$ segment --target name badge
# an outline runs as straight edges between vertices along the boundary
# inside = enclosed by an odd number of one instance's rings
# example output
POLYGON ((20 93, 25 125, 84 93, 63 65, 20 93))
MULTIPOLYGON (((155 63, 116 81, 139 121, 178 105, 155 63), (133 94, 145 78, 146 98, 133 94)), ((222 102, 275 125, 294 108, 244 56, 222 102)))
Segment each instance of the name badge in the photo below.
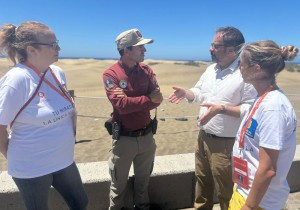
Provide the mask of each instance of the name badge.
POLYGON ((237 184, 248 190, 249 188, 249 184, 248 169, 248 165, 247 161, 237 157, 233 156, 233 181, 237 184))

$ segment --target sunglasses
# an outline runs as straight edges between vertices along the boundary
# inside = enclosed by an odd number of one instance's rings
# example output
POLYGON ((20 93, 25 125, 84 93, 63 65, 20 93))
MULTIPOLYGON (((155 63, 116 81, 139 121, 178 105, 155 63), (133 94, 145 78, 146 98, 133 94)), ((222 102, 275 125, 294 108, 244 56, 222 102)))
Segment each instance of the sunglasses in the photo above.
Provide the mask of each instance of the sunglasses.
POLYGON ((211 43, 211 46, 213 49, 217 49, 223 46, 224 46, 226 45, 218 44, 211 43))
POLYGON ((49 46, 54 49, 58 49, 59 45, 59 40, 54 41, 56 42, 50 43, 31 43, 34 45, 44 45, 49 46))

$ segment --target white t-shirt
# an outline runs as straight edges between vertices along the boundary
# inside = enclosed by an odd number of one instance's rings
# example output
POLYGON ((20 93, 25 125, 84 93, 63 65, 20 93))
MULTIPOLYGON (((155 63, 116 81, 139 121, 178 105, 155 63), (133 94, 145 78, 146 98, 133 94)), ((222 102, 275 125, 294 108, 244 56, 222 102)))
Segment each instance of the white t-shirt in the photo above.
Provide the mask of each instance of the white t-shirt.
MULTIPOLYGON (((7 159, 8 161, 8 173, 12 176, 18 178, 32 178, 40 176, 63 169, 73 163, 75 137, 74 136, 72 119, 74 112, 74 107, 70 102, 60 95, 45 82, 43 82, 37 94, 29 104, 20 114, 14 122, 9 139, 7 159)), ((0 124, 5 125, 9 125, 23 105, 27 102, 30 97, 34 92, 40 80, 40 78, 33 70, 26 66, 21 64, 17 64, 0 79, 0 124)), ((63 87, 67 86, 64 72, 57 66, 51 65, 50 67, 63 87)), ((45 76, 56 88, 60 89, 49 70, 48 70, 45 76)))
POLYGON ((275 90, 268 93, 261 103, 253 116, 245 134, 244 141, 244 148, 240 153, 238 140, 243 125, 248 114, 246 114, 244 119, 237 134, 235 143, 233 149, 233 156, 240 157, 248 162, 249 184, 250 188, 247 190, 237 184, 237 190, 246 198, 248 196, 252 186, 255 174, 259 165, 259 147, 262 147, 275 150, 279 150, 279 155, 277 163, 276 176, 272 178, 271 182, 259 206, 265 210, 283 209, 289 194, 290 189, 286 179, 288 173, 292 163, 296 148, 296 132, 297 120, 295 112, 290 102, 281 90, 275 90))
MULTIPOLYGON (((194 87, 190 89, 193 93, 195 97, 194 102, 199 102, 203 103, 206 102, 210 103, 227 105, 232 106, 237 106, 241 105, 241 111, 240 118, 235 117, 224 114, 219 114, 213 117, 208 123, 203 126, 198 125, 207 133, 214 134, 220 137, 234 137, 237 131, 245 112, 250 106, 251 103, 253 103, 257 93, 253 86, 249 84, 245 84, 241 75, 238 64, 239 58, 237 58, 228 68, 221 70, 218 64, 214 64, 210 65, 202 75, 199 80, 194 87)), ((200 111, 199 116, 200 118, 207 111, 207 107, 200 107, 200 111)))

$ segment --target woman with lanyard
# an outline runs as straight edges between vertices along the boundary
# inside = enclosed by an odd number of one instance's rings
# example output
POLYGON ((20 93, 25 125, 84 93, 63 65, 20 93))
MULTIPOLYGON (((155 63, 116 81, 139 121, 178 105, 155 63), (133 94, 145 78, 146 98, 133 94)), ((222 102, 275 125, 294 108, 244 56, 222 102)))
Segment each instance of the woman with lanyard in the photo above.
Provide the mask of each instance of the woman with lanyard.
POLYGON ((51 64, 57 61, 60 49, 55 35, 49 27, 41 23, 35 22, 24 22, 18 28, 12 24, 4 24, 0 30, 0 51, 6 53, 8 57, 15 65, 0 79, 0 151, 8 161, 8 172, 13 178, 20 192, 27 210, 48 210, 48 195, 51 185, 59 192, 72 210, 85 210, 88 202, 87 196, 84 190, 79 172, 74 161, 75 125, 75 108, 74 103, 66 88, 66 79, 62 70, 58 67, 51 64))
POLYGON ((296 133, 297 119, 293 108, 290 102, 283 92, 277 85, 275 79, 276 75, 284 69, 285 65, 285 61, 293 60, 299 51, 295 46, 280 47, 272 41, 259 41, 246 45, 243 49, 240 66, 242 76, 245 82, 253 85, 258 93, 258 96, 252 107, 246 115, 237 134, 232 156, 233 166, 233 179, 235 183, 234 190, 229 209, 234 210, 262 209, 275 210, 283 209, 289 194, 289 187, 286 178, 294 157, 296 146, 296 133))

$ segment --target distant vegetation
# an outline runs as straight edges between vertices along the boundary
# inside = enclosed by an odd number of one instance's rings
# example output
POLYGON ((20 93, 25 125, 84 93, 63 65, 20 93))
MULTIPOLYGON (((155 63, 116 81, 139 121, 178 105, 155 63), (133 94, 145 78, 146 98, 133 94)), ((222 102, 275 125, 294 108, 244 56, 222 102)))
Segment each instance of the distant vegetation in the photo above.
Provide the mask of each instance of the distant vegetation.
MULTIPOLYGON (((183 65, 196 66, 198 67, 203 64, 203 62, 195 61, 183 61, 179 62, 175 62, 174 64, 179 65, 183 65)), ((148 65, 153 66, 161 63, 159 62, 149 62, 148 65)))
POLYGON ((148 64, 149 66, 153 66, 159 64, 159 62, 149 62, 148 64))
MULTIPOLYGON (((300 64, 298 63, 286 63, 285 67, 285 71, 286 70, 290 72, 300 72, 300 64)), ((197 61, 188 61, 186 62, 175 62, 175 64, 180 65, 184 65, 195 66, 200 67, 198 66, 202 65, 202 63, 197 61)))
POLYGON ((285 69, 290 72, 300 72, 300 64, 288 63, 286 63, 285 69))
POLYGON ((198 66, 199 68, 200 64, 201 63, 193 61, 190 61, 186 62, 175 62, 175 64, 182 65, 197 66, 198 66))
MULTIPOLYGON (((207 65, 211 64, 209 62, 193 61, 184 61, 180 62, 175 62, 174 64, 180 65, 195 66, 199 67, 199 66, 203 65, 207 65)), ((285 66, 285 70, 289 71, 290 72, 300 72, 300 64, 298 63, 286 63, 285 66)), ((161 63, 159 62, 149 62, 148 64, 149 66, 153 66, 161 63)))

